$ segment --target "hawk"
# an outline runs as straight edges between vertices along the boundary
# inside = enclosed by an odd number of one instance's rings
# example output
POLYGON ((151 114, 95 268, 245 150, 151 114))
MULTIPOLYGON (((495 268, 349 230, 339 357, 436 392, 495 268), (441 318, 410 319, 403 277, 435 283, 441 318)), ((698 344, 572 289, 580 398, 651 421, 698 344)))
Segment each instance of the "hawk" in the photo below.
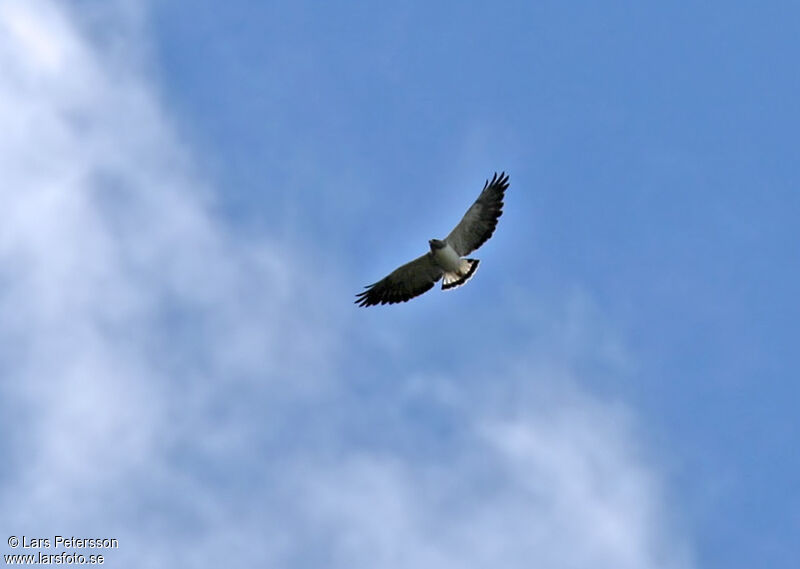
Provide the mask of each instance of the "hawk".
POLYGON ((465 283, 474 275, 480 260, 462 258, 478 248, 493 235, 502 212, 504 193, 509 186, 508 177, 504 172, 499 175, 495 173, 491 181, 487 180, 479 196, 456 226, 444 240, 429 239, 430 251, 410 262, 401 266, 380 281, 367 286, 366 290, 356 295, 355 303, 362 307, 405 302, 430 290, 439 279, 443 279, 442 290, 449 290, 465 283))

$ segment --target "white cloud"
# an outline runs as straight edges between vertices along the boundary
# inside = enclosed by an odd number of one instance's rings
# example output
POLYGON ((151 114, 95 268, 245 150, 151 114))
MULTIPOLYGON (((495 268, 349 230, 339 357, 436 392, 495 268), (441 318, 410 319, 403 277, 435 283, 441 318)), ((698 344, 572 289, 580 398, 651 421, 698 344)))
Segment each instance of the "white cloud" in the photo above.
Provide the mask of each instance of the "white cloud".
MULTIPOLYGON (((464 397, 443 396, 441 403, 455 415, 455 423, 464 429, 458 443, 422 461, 414 452, 354 451, 307 465, 292 477, 303 507, 302 528, 328 547, 330 567, 423 567, 514 567, 683 568, 692 567, 689 545, 676 533, 664 506, 660 482, 634 440, 632 419, 622 406, 600 402, 576 391, 570 378, 536 371, 501 378, 481 378, 487 382, 498 381, 516 394, 514 403, 472 393, 464 397)), ((449 379, 427 377, 432 388, 428 395, 435 398, 449 379)))
POLYGON ((7 406, 18 415, 22 428, 16 438, 23 466, 17 471, 22 491, 4 494, 13 502, 22 499, 34 506, 70 499, 67 490, 93 487, 99 480, 112 482, 151 458, 170 438, 160 431, 182 413, 181 402, 191 401, 203 388, 183 394, 191 383, 212 376, 219 382, 232 382, 246 374, 291 380, 295 371, 307 379, 332 342, 323 329, 296 325, 288 316, 310 317, 314 304, 302 300, 303 284, 291 284, 292 265, 273 242, 250 243, 234 237, 214 219, 206 191, 140 77, 107 71, 108 62, 80 35, 63 9, 49 2, 7 2, 0 13, 2 66, 14 78, 0 86, 0 154, 3 163, 0 193, 5 209, 0 235, 3 322, 1 335, 13 347, 2 360, 7 406))
MULTIPOLYGON (((214 189, 208 187, 159 106, 154 91, 133 62, 140 55, 123 48, 105 52, 100 40, 90 40, 63 3, 9 0, 0 5, 0 196, 5 208, 0 231, 0 395, 0 421, 8 435, 0 445, 6 460, 0 471, 0 504, 6 535, 103 534, 121 539, 121 549, 107 552, 108 562, 128 566, 206 566, 262 563, 282 566, 385 567, 689 567, 684 541, 668 525, 657 474, 637 452, 625 410, 568 389, 547 394, 524 387, 565 382, 562 372, 522 370, 461 386, 454 375, 413 377, 392 397, 369 399, 350 389, 348 373, 338 371, 349 336, 348 318, 323 303, 343 294, 335 288, 336 275, 315 277, 315 290, 296 259, 310 254, 269 237, 254 241, 239 235, 213 213, 214 189), (371 404, 394 433, 361 433, 358 419, 371 404), (455 432, 426 454, 416 447, 436 434, 431 418, 444 418, 455 432), (430 408, 418 422, 401 413, 423 400, 430 408), (373 434, 370 445, 358 437, 373 434)), ((103 17, 129 18, 131 12, 110 10, 103 17)))

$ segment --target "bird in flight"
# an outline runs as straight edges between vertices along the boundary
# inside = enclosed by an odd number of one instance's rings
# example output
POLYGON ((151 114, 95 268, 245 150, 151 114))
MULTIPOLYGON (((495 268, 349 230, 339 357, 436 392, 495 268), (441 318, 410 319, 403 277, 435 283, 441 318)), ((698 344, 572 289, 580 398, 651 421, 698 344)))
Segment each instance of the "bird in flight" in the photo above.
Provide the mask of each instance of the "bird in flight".
POLYGON ((487 180, 479 196, 460 221, 445 239, 429 239, 430 250, 416 259, 399 267, 383 279, 366 287, 364 291, 356 295, 355 303, 362 307, 405 302, 431 289, 438 280, 443 279, 442 290, 449 290, 465 283, 474 275, 480 260, 462 258, 478 248, 493 235, 502 212, 504 193, 509 186, 508 176, 504 172, 499 175, 495 173, 491 181, 487 180))

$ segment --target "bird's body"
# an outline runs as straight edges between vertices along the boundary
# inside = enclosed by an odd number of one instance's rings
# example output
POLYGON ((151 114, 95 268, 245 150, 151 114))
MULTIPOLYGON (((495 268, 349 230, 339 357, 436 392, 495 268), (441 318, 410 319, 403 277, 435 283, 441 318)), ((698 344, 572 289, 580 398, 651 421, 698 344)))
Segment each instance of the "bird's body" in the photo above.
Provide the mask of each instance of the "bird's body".
POLYGON ((433 262, 443 270, 443 290, 454 288, 466 283, 474 274, 478 267, 479 261, 475 259, 462 259, 456 250, 445 240, 443 241, 433 239, 429 241, 433 262))
POLYGON ((451 245, 445 241, 435 240, 431 239, 429 243, 431 247, 431 253, 435 261, 444 271, 455 272, 461 267, 461 258, 451 245))
POLYGON ((442 289, 446 290, 460 286, 465 283, 474 275, 479 263, 478 259, 467 259, 463 257, 481 246, 493 234, 502 211, 504 194, 509 185, 507 175, 502 172, 499 176, 495 174, 491 181, 487 180, 479 197, 468 210, 461 220, 445 239, 429 239, 430 251, 418 258, 398 268, 380 281, 366 287, 366 290, 356 295, 356 304, 367 306, 404 302, 429 290, 438 280, 443 279, 442 289))

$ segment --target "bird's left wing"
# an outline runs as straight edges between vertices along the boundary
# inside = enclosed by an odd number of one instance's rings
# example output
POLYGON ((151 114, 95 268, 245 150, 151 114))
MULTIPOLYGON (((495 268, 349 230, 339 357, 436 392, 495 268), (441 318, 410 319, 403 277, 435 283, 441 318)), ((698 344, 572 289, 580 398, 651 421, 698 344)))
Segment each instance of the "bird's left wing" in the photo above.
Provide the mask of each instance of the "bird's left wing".
POLYGON ((495 173, 491 181, 487 180, 482 192, 457 225, 445 239, 460 256, 464 256, 478 248, 491 237, 497 225, 498 219, 502 214, 504 194, 509 185, 508 175, 495 173))
POLYGON ((426 253, 420 257, 398 268, 383 279, 366 287, 366 290, 356 295, 355 303, 361 306, 370 306, 380 304, 390 304, 404 302, 419 295, 431 289, 434 285, 443 275, 443 270, 435 264, 430 254, 426 253))

